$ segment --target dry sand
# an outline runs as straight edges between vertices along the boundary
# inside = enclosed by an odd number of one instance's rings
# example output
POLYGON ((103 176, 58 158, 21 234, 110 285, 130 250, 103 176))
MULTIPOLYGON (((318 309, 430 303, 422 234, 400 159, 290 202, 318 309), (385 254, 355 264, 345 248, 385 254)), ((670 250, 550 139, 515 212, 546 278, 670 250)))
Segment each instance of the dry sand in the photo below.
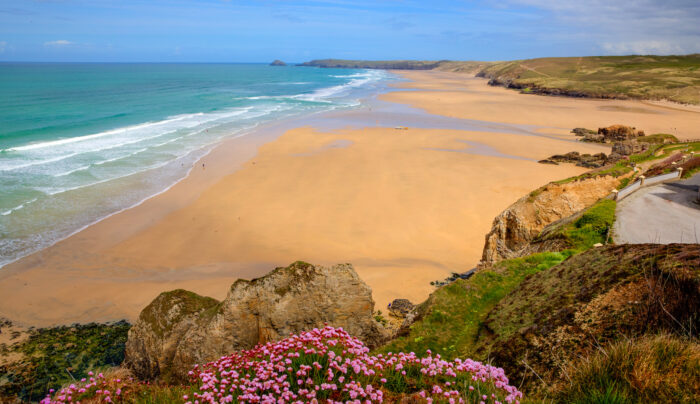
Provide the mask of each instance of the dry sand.
MULTIPOLYGON (((545 128, 540 131, 555 133, 561 138, 426 128, 395 129, 378 127, 320 131, 310 127, 292 128, 275 140, 260 146, 275 135, 261 135, 223 144, 206 157, 206 170, 197 165, 190 176, 168 191, 139 206, 113 216, 53 246, 0 270, 0 316, 35 326, 75 322, 133 319, 160 292, 180 287, 221 299, 235 279, 262 276, 274 267, 300 260, 326 265, 350 261, 372 289, 379 310, 393 298, 403 297, 419 303, 433 290, 429 282, 475 266, 480 257, 485 234, 490 228, 493 217, 521 196, 546 182, 582 173, 583 169, 569 165, 552 166, 535 163, 537 159, 573 150, 596 153, 602 146, 572 143, 562 128, 580 127, 579 121, 597 122, 599 111, 585 106, 591 101, 527 96, 488 87, 482 82, 463 77, 456 88, 454 76, 433 72, 406 75, 416 81, 410 85, 431 90, 390 93, 383 98, 412 104, 432 112, 475 119, 559 127, 559 132, 545 128), (556 108, 562 103, 570 103, 572 122, 566 121, 556 108), (477 100, 483 95, 489 106, 483 109, 477 100), (546 113, 545 102, 551 102, 555 112, 546 113), (584 106, 579 113, 574 109, 580 102, 584 106), (498 97, 504 98, 498 113, 498 97)), ((624 122, 629 112, 607 112, 615 122, 624 122)))

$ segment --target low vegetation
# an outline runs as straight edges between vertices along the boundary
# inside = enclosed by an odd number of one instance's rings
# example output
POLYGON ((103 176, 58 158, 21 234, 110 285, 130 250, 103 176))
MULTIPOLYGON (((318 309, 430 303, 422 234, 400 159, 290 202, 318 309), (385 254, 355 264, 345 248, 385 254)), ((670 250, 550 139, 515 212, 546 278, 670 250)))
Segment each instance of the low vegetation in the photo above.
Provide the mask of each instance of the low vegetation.
POLYGON ((491 79, 493 84, 498 84, 535 93, 587 97, 608 98, 665 99, 681 103, 700 104, 700 54, 678 56, 614 56, 551 58, 542 58, 495 63, 481 70, 479 75, 491 79))
POLYGON ((648 403, 653 402, 676 403, 686 403, 697 402, 700 392, 700 343, 690 338, 661 334, 643 336, 638 338, 624 339, 597 350, 590 356, 567 364, 564 370, 570 380, 563 381, 556 389, 555 395, 559 402, 576 403, 648 403))
POLYGON ((0 368, 0 401, 16 396, 23 400, 37 400, 43 398, 50 389, 57 389, 61 386, 88 376, 88 372, 101 370, 121 364, 124 359, 125 344, 130 326, 126 321, 107 324, 87 324, 28 330, 28 336, 19 342, 4 348, 5 355, 14 354, 18 359, 0 368))
POLYGON ((372 355, 364 344, 341 329, 328 327, 304 332, 281 340, 231 354, 192 370, 190 384, 173 389, 166 389, 135 383, 131 380, 90 374, 89 379, 73 384, 46 398, 43 403, 63 403, 96 400, 112 402, 183 402, 192 403, 247 402, 313 402, 317 400, 330 403, 400 401, 404 399, 427 402, 462 403, 517 403, 523 394, 510 384, 502 369, 470 360, 446 360, 427 351, 424 355, 403 352, 372 355))

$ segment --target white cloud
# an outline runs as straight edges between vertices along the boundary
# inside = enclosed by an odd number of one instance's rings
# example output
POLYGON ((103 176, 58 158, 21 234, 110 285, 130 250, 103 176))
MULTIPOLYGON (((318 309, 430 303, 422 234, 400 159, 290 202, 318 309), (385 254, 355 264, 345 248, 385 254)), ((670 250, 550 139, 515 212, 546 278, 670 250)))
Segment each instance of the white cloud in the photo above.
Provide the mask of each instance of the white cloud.
POLYGON ((0 53, 4 53, 5 49, 7 45, 7 42, 5 41, 0 41, 0 53))
POLYGON ((653 40, 647 41, 635 41, 631 42, 605 43, 601 45, 604 51, 610 54, 614 54, 618 55, 623 54, 635 54, 644 55, 655 54, 659 55, 680 54, 684 53, 684 49, 677 44, 672 44, 668 42, 653 40))
POLYGON ((71 45, 74 43, 73 42, 66 40, 57 40, 53 41, 49 41, 44 43, 44 46, 49 46, 53 47, 58 46, 66 46, 71 45))
POLYGON ((700 1, 695 0, 517 0, 500 0, 513 7, 524 6, 531 7, 545 12, 541 22, 552 29, 554 39, 573 34, 586 35, 582 42, 590 43, 608 54, 680 54, 700 51, 700 1))

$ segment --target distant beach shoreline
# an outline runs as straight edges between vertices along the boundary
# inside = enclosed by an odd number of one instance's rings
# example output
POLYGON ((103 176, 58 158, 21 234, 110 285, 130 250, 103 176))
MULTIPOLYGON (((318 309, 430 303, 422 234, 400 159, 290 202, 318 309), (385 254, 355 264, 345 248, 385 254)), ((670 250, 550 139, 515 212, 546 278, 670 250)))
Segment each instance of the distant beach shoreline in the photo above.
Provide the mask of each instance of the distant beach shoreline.
POLYGON ((254 135, 225 141, 194 165, 187 177, 161 194, 95 224, 46 249, 0 269, 0 315, 22 324, 38 326, 123 319, 134 320, 143 307, 162 291, 180 288, 221 299, 236 278, 254 278, 298 259, 327 266, 339 262, 352 262, 363 280, 371 286, 379 310, 395 297, 423 301, 432 290, 429 282, 475 266, 480 257, 484 237, 494 216, 521 196, 547 182, 582 173, 584 169, 570 165, 548 166, 535 162, 550 155, 574 150, 592 153, 608 150, 605 146, 578 143, 568 130, 577 126, 595 127, 618 123, 630 124, 653 133, 672 120, 680 130, 690 129, 695 123, 680 110, 646 114, 599 107, 617 105, 650 109, 657 108, 634 101, 606 101, 538 97, 487 86, 486 81, 457 73, 422 72, 395 72, 410 80, 396 85, 401 89, 383 93, 360 109, 324 113, 259 128, 254 135))

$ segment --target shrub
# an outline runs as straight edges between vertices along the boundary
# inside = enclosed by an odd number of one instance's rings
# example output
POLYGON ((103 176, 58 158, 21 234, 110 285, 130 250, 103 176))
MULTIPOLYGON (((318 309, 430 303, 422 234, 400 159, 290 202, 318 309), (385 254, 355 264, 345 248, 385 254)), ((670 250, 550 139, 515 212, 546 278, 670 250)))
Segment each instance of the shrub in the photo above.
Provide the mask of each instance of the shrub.
POLYGON ((569 403, 645 403, 656 402, 681 403, 700 402, 700 346, 697 341, 666 335, 658 335, 620 341, 598 351, 576 363, 570 363, 564 367, 571 381, 556 392, 558 401, 569 403))
POLYGON ((663 174, 665 170, 669 169, 673 163, 677 162, 683 159, 683 153, 675 153, 661 162, 656 164, 646 171, 644 175, 647 176, 654 176, 658 175, 663 174))
POLYGON ((700 170, 700 156, 690 159, 679 166, 683 169, 683 177, 686 178, 690 176, 696 172, 700 170))

